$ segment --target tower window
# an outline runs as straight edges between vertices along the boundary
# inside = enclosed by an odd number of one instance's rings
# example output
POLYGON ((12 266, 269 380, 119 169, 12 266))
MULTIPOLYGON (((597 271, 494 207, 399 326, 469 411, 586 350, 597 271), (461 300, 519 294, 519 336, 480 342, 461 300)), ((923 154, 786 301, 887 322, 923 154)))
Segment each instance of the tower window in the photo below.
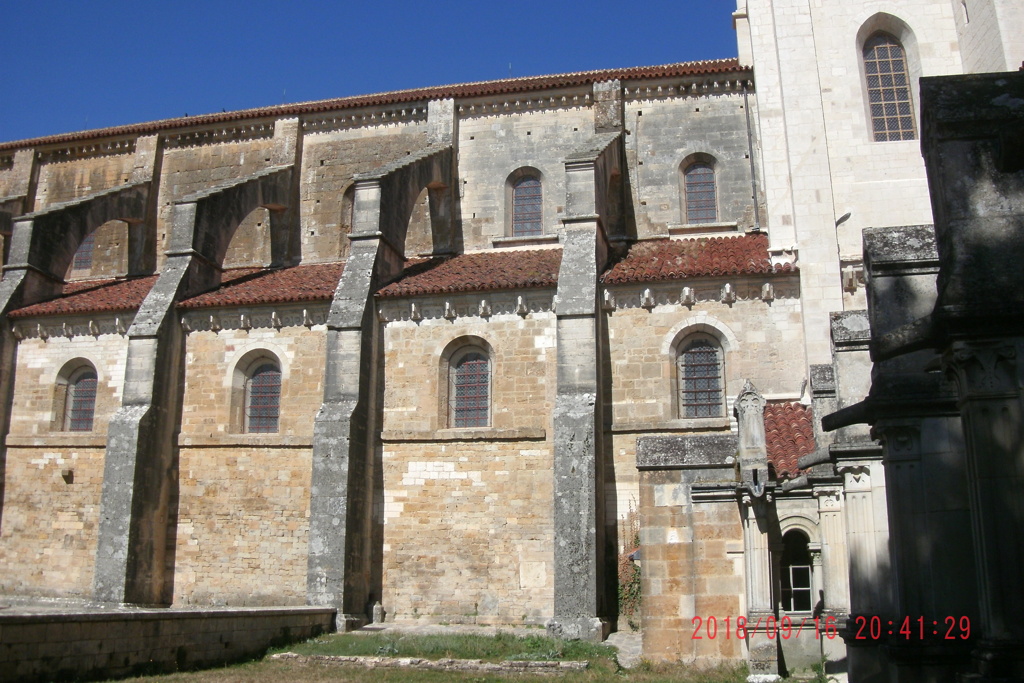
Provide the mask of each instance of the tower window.
POLYGON ((713 167, 707 162, 697 162, 689 165, 684 172, 684 189, 686 209, 686 222, 690 224, 712 223, 718 221, 715 176, 713 167))
POLYGON ((724 390, 722 352, 720 345, 709 335, 700 335, 683 342, 677 358, 677 373, 679 413, 681 418, 721 417, 724 413, 724 390))
POLYGON ((450 369, 449 404, 449 423, 452 428, 489 427, 490 399, 490 365, 488 357, 481 349, 470 348, 454 356, 450 369))
POLYGON ((863 50, 863 58, 871 120, 875 141, 914 140, 916 136, 910 85, 904 48, 896 38, 886 33, 876 33, 866 41, 863 50))
POLYGON ((512 237, 524 237, 539 236, 543 234, 542 215, 542 187, 539 178, 532 176, 526 176, 516 180, 513 186, 512 229, 512 237))

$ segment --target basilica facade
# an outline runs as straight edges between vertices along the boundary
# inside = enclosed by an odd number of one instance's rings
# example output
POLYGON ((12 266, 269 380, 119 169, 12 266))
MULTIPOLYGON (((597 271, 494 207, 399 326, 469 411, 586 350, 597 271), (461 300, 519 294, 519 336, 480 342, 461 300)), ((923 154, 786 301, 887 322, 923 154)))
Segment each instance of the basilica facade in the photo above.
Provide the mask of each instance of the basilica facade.
POLYGON ((356 627, 382 612, 392 620, 539 625, 562 637, 600 639, 619 621, 617 558, 640 563, 645 656, 653 660, 747 660, 753 673, 773 676, 829 659, 839 670, 853 662, 841 634, 850 615, 876 612, 891 592, 886 461, 867 427, 849 419, 835 432, 822 431, 821 418, 867 397, 871 382, 863 239, 865 229, 931 225, 933 217, 921 146, 920 77, 1013 70, 1024 60, 1024 11, 1009 0, 826 0, 739 0, 734 15, 739 58, 470 83, 168 120, 0 144, 0 282, 1 592, 151 605, 326 605, 338 608, 339 627, 356 627))

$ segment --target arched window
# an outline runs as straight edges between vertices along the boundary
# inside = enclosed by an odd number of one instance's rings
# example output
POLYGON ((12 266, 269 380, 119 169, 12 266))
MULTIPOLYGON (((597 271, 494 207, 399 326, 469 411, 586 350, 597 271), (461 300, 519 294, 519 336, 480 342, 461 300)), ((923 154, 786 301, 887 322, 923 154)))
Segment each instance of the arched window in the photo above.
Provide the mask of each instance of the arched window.
POLYGON ((677 358, 677 378, 679 414, 680 418, 722 417, 725 413, 723 359, 722 348, 716 339, 705 333, 686 338, 679 347, 677 358))
POLYGON ((787 612, 811 612, 813 607, 812 564, 808 538, 799 530, 790 530, 783 535, 783 543, 781 588, 782 608, 787 612))
POLYGON ((543 235, 542 206, 542 188, 540 179, 533 175, 525 175, 514 182, 512 188, 512 237, 531 237, 543 235))
POLYGON ((250 433, 277 433, 280 410, 281 376, 280 368, 275 362, 265 359, 256 363, 246 379, 245 390, 245 420, 244 431, 250 433))
POLYGON ((910 80, 908 74, 906 55, 902 44, 894 36, 884 32, 876 32, 866 40, 863 47, 863 60, 870 113, 875 141, 914 140, 916 136, 910 80))
POLYGON ((95 246, 95 232, 91 232, 83 239, 76 252, 73 259, 72 270, 88 270, 92 268, 93 262, 93 254, 95 246))
POLYGON ((482 349, 475 347, 468 347, 454 354, 450 360, 448 397, 449 401, 449 426, 455 428, 487 427, 490 423, 490 363, 487 353, 482 349))
POLYGON ((718 220, 715 175, 713 165, 705 161, 697 161, 687 166, 684 172, 685 216, 686 223, 691 224, 713 223, 718 220))
POLYGON ((66 391, 63 427, 65 431, 85 432, 92 431, 97 391, 97 375, 94 369, 90 367, 83 367, 72 374, 66 386, 66 391))

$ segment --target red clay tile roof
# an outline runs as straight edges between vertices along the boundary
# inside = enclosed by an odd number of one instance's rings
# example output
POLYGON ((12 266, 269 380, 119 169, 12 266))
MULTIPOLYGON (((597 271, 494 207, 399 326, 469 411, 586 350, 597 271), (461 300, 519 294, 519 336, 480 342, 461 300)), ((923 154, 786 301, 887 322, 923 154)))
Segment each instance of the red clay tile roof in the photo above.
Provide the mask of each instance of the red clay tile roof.
POLYGON ((22 318, 34 316, 64 315, 137 310, 156 281, 157 275, 141 277, 82 281, 66 283, 60 297, 14 310, 8 313, 8 318, 22 318))
POLYGON ((344 269, 344 263, 301 265, 282 269, 248 268, 231 269, 224 272, 221 286, 216 289, 179 302, 178 308, 200 308, 222 306, 234 306, 331 300, 344 269))
POLYGON ((115 136, 149 134, 157 131, 230 122, 249 119, 296 115, 362 107, 367 107, 446 98, 464 98, 533 91, 550 88, 570 87, 617 79, 630 80, 721 74, 749 70, 741 66, 736 58, 654 66, 599 70, 448 85, 396 91, 368 95, 340 98, 178 118, 50 136, 0 144, 0 151, 44 145, 66 143, 115 136))
POLYGON ((378 291, 376 296, 384 298, 430 294, 544 287, 556 287, 562 252, 558 249, 485 252, 458 255, 453 257, 407 260, 405 271, 401 278, 378 291))
POLYGON ((793 265, 773 267, 769 259, 767 235, 754 233, 735 237, 708 237, 689 239, 658 239, 639 242, 633 245, 627 255, 608 270, 601 279, 604 284, 620 284, 632 282, 673 280, 694 277, 751 274, 765 274, 794 271, 793 265))
POLYGON ((816 447, 813 424, 813 414, 811 408, 796 402, 771 402, 766 405, 764 416, 768 461, 773 467, 777 477, 794 478, 802 472, 798 465, 799 458, 813 452, 816 447))

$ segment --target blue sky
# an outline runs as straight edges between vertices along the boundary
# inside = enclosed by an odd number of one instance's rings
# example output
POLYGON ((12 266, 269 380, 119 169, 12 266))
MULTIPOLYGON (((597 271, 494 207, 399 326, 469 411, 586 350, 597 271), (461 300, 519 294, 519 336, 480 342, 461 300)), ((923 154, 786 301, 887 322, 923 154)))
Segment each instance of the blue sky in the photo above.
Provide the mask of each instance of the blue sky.
POLYGON ((2 6, 7 31, 0 45, 0 142, 180 116, 461 82, 737 56, 731 19, 736 0, 644 0, 632 5, 608 0, 513 2, 437 0, 433 2, 320 0, 316 3, 255 1, 239 2, 181 0, 171 3, 106 0, 49 1, 7 0, 2 6))

